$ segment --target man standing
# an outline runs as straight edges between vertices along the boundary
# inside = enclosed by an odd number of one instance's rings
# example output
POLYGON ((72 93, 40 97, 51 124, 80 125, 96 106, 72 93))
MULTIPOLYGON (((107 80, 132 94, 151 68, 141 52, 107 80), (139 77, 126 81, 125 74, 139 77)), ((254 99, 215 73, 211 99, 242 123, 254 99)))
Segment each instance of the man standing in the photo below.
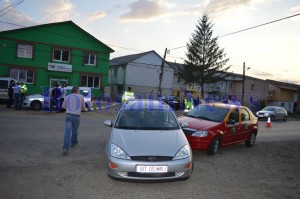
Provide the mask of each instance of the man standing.
POLYGON ((61 95, 61 88, 59 88, 59 84, 56 84, 54 88, 52 89, 51 93, 52 99, 55 104, 56 108, 56 111, 60 111, 61 109, 61 99, 60 101, 61 95))
POLYGON ((185 110, 189 111, 193 109, 194 107, 193 95, 191 93, 187 93, 186 97, 184 101, 185 106, 185 110))
POLYGON ((7 104, 7 108, 11 108, 12 103, 13 105, 13 101, 14 91, 13 90, 15 85, 15 81, 14 80, 10 80, 10 83, 8 87, 8 95, 9 99, 7 104))
POLYGON ((78 131, 77 131, 80 124, 80 119, 81 111, 85 109, 84 97, 83 96, 78 93, 80 93, 79 88, 74 86, 72 89, 72 94, 68 95, 65 99, 62 106, 66 110, 65 123, 64 141, 63 150, 63 155, 67 155, 70 145, 70 141, 71 143, 71 147, 72 147, 78 144, 78 131))
POLYGON ((25 94, 27 90, 27 87, 23 81, 22 80, 20 84, 21 88, 21 101, 20 102, 22 107, 23 101, 23 99, 25 94))
POLYGON ((126 101, 133 100, 135 99, 134 94, 131 90, 131 87, 128 87, 128 91, 125 91, 122 97, 122 103, 125 103, 126 101))
POLYGON ((20 110, 22 105, 21 100, 21 87, 19 82, 18 81, 16 85, 15 85, 13 89, 14 95, 14 109, 16 110, 20 110))

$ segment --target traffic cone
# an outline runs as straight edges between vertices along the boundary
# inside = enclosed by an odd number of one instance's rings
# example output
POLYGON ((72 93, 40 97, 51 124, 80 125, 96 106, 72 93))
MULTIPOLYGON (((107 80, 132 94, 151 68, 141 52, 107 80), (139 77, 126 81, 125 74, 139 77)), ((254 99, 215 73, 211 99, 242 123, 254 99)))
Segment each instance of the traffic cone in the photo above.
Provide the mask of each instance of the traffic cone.
POLYGON ((271 127, 271 121, 269 116, 266 124, 266 127, 269 128, 271 127))

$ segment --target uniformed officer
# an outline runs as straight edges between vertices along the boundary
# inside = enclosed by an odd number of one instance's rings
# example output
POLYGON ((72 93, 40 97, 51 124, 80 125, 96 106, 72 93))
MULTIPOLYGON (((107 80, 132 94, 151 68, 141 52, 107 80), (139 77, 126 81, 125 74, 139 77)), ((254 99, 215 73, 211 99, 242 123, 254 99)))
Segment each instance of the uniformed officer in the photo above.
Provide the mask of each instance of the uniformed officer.
POLYGON ((131 87, 128 87, 128 90, 124 92, 124 93, 122 97, 122 103, 124 103, 129 100, 134 100, 135 99, 134 94, 131 90, 131 87))

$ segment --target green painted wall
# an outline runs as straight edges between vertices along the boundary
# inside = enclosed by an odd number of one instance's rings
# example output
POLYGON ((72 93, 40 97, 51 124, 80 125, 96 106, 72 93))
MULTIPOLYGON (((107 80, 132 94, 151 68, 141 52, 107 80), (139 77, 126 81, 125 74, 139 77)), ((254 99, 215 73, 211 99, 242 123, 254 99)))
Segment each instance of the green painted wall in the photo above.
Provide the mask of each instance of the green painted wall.
POLYGON ((100 95, 103 91, 104 86, 108 85, 109 57, 113 50, 89 34, 72 22, 68 21, 59 23, 48 24, 13 30, 0 32, 0 76, 10 76, 10 68, 27 69, 35 69, 35 80, 33 84, 27 84, 28 90, 28 94, 41 93, 42 91, 41 87, 45 86, 49 86, 49 79, 52 77, 67 78, 70 86, 80 86, 80 76, 86 73, 91 76, 101 76, 101 88, 92 89, 93 95, 96 96, 100 95), (72 65, 72 73, 66 72, 48 71, 48 63, 60 63, 52 61, 52 51, 53 47, 59 47, 71 49, 71 63, 62 63, 72 65), (17 43, 31 42, 34 46, 34 52, 33 59, 23 58, 17 57, 17 43), (97 53, 97 66, 89 66, 83 65, 82 58, 84 51, 91 51, 97 53))

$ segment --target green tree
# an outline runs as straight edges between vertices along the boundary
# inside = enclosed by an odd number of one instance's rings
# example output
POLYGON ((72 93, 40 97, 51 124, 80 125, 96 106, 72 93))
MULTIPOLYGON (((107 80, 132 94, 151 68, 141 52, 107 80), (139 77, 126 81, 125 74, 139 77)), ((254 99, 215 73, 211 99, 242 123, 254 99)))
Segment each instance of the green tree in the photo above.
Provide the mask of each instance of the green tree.
POLYGON ((194 33, 192 33, 192 37, 187 45, 186 59, 184 61, 183 67, 178 71, 180 76, 184 81, 187 85, 201 86, 201 97, 204 97, 204 84, 209 83, 218 82, 224 80, 227 74, 226 72, 231 66, 225 67, 225 66, 229 59, 224 52, 224 49, 221 49, 218 45, 218 38, 213 36, 213 25, 209 18, 206 14, 197 22, 196 29, 194 33))

